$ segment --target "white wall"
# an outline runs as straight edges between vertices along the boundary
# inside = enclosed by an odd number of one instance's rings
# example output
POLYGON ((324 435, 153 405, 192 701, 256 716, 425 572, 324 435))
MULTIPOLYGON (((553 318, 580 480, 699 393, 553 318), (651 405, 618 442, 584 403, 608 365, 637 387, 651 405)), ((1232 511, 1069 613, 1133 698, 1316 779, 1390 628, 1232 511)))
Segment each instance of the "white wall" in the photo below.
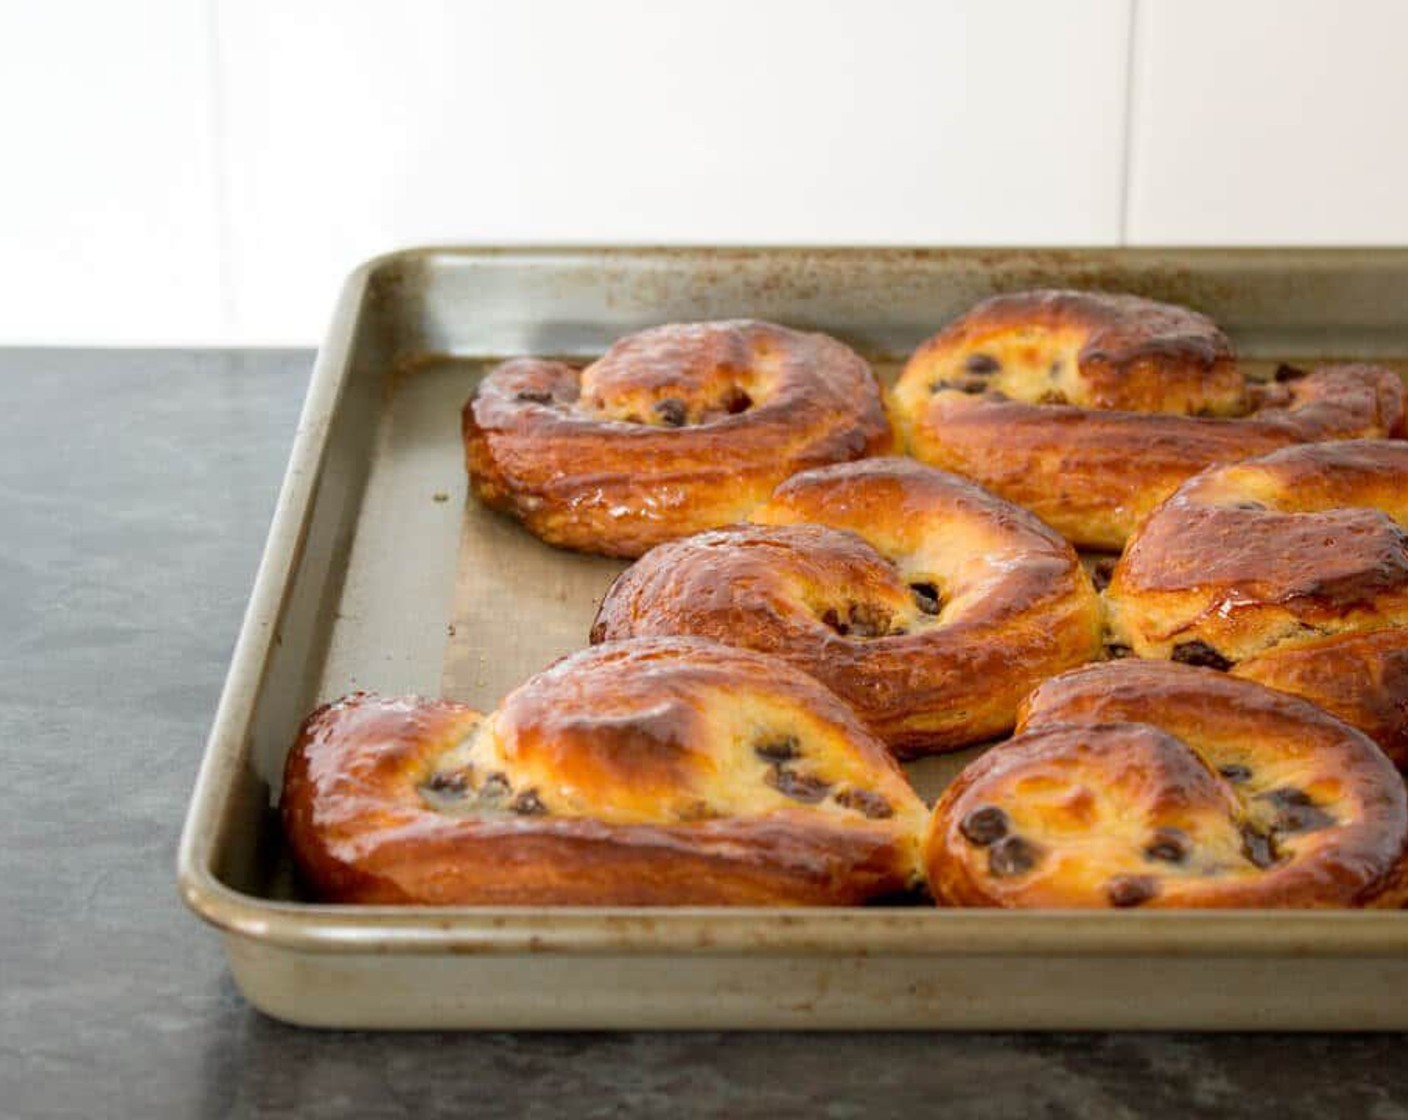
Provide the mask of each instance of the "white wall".
POLYGON ((713 242, 1027 244, 1408 243, 1408 4, 1397 0, 930 0, 440 0, 0 0, 0 342, 315 342, 341 277, 361 258, 402 244, 438 241, 713 242))

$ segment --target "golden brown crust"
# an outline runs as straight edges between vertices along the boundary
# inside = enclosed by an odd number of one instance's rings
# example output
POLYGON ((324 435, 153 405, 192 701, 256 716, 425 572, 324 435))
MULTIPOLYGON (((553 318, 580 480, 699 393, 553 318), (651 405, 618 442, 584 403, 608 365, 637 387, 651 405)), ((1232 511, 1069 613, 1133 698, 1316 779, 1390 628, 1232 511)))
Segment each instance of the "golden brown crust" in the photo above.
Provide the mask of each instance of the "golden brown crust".
POLYGON ((564 658, 516 690, 488 717, 446 701, 356 695, 321 708, 307 720, 287 764, 281 811, 296 865, 312 892, 322 900, 353 903, 656 905, 847 905, 908 891, 921 881, 916 841, 925 810, 887 754, 839 700, 802 673, 767 658, 696 639, 667 639, 605 645, 564 658))
POLYGON ((1228 342, 1209 318, 1181 308, 1125 295, 1042 291, 999 296, 982 303, 916 350, 893 392, 894 415, 911 453, 921 460, 971 478, 1033 512, 1081 547, 1118 549, 1143 518, 1185 480, 1204 468, 1304 442, 1404 434, 1404 387, 1390 370, 1364 365, 1328 366, 1267 385, 1254 384, 1239 374, 1228 342))
POLYGON ((991 738, 1011 728, 1019 701, 1040 679, 1101 655, 1099 602, 1071 546, 1034 517, 962 479, 903 459, 871 459, 797 474, 752 515, 761 524, 732 526, 658 547, 619 577, 604 599, 591 634, 594 642, 646 635, 696 634, 783 658, 835 690, 901 757, 946 750, 991 738))
POLYGON ((1303 697, 1369 735, 1400 769, 1408 769, 1408 629, 1392 629, 1365 633, 1345 633, 1275 649, 1242 662, 1232 670, 1234 675, 1258 682, 1276 690, 1303 697))
POLYGON ((890 452, 895 443, 875 376, 866 362, 836 339, 755 321, 665 325, 621 339, 599 360, 580 370, 564 363, 533 358, 510 361, 489 374, 463 412, 463 432, 471 486, 483 502, 517 517, 548 543, 583 551, 635 558, 658 543, 742 519, 781 481, 798 470, 890 452))
POLYGON ((1105 600, 1112 638, 1142 657, 1187 659, 1190 649, 1206 664, 1227 666, 1277 646, 1342 632, 1376 630, 1408 624, 1408 475, 1408 444, 1399 441, 1365 440, 1303 445, 1204 472, 1184 485, 1138 529, 1113 572, 1105 600))
POLYGON ((1306 701, 1213 671, 1163 662, 1123 661, 1075 669, 1041 686, 1024 705, 1017 737, 988 751, 947 788, 935 808, 926 840, 926 863, 935 899, 952 905, 1028 907, 1397 907, 1408 898, 1408 808, 1403 783, 1383 753, 1365 736, 1306 701))

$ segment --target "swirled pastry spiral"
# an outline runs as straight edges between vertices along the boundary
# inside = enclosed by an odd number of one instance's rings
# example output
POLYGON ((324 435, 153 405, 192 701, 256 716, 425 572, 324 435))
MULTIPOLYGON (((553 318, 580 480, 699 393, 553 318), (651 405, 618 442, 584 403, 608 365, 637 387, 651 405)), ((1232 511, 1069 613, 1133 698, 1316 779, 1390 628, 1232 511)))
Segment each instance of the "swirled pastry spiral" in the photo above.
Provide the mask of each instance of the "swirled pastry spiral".
POLYGON ((1105 597, 1111 637, 1141 657, 1169 658, 1221 669, 1273 648, 1334 634, 1408 625, 1408 442, 1362 439, 1300 446, 1207 471, 1186 483, 1138 529, 1113 571, 1105 597))
POLYGON ((355 695, 325 706, 308 718, 287 765, 281 810, 297 868, 318 899, 348 903, 657 905, 664 904, 755 905, 854 904, 910 890, 922 881, 917 848, 925 810, 885 750, 838 699, 809 677, 772 659, 697 639, 660 639, 605 645, 566 657, 516 689, 488 716, 447 701, 355 695))
POLYGON ((985 753, 947 788, 935 807, 926 841, 927 874, 937 901, 953 905, 1031 907, 1397 907, 1408 897, 1405 870, 1408 821, 1404 784, 1384 754, 1364 735, 1304 700, 1217 672, 1170 663, 1127 660, 1076 669, 1041 686, 1025 704, 1017 736, 985 753))
POLYGON ((874 372, 862 358, 836 339, 755 321, 663 325, 622 339, 583 370, 559 361, 522 357, 490 372, 462 413, 466 460, 473 491, 489 506, 513 514, 544 541, 571 549, 624 557, 638 556, 656 544, 744 518, 780 481, 800 470, 892 451, 893 437, 874 372))
POLYGON ((1278 382, 1256 385, 1239 372, 1229 342, 1212 320, 1194 311, 1129 295, 1060 291, 1033 291, 988 298, 921 346, 910 358, 893 393, 894 415, 912 454, 926 463, 964 475, 1035 513, 1080 547, 1116 550, 1147 514, 1188 478, 1204 468, 1304 442, 1403 434, 1404 386, 1392 371, 1364 365, 1327 366, 1305 375, 1286 366, 1278 382))
POLYGON ((901 757, 946 750, 994 737, 1011 727, 1020 699, 1043 678, 1101 655, 1099 604, 1072 548, 1036 518, 964 480, 905 459, 879 458, 805 472, 788 479, 753 515, 758 524, 731 526, 660 546, 621 575, 606 594, 591 634, 594 641, 663 634, 697 634, 780 657, 827 684, 901 757))

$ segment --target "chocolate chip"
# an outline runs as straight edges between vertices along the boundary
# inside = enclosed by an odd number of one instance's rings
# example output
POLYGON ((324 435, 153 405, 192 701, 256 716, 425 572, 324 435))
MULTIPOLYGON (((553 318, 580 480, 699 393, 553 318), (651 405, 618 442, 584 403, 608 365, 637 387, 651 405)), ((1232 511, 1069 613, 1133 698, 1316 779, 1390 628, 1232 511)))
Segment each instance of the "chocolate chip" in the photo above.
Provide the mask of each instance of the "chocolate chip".
POLYGON ((1037 399, 1037 404, 1044 404, 1065 405, 1069 403, 1067 396, 1063 391, 1055 389, 1051 389, 1043 392, 1037 399))
POLYGON ((988 850, 988 869, 994 876, 1007 877, 1023 874, 1031 870, 1037 864, 1041 852, 1035 845, 1019 836, 1008 836, 992 845, 988 850))
POLYGON ((965 359, 964 368, 968 373, 976 375, 989 375, 1000 370, 1001 364, 997 359, 990 355, 983 353, 973 353, 965 359))
POLYGON ((754 403, 750 395, 741 388, 735 386, 730 389, 723 402, 724 410, 730 414, 739 414, 750 408, 754 403))
POLYGON ((859 812, 869 819, 885 819, 893 816, 894 810, 888 800, 879 794, 866 790, 851 787, 842 790, 835 795, 835 802, 845 808, 859 812))
POLYGON ((791 760, 800 757, 799 740, 794 736, 787 736, 770 740, 754 745, 755 754, 761 758, 771 762, 779 762, 791 760))
POLYGON ((435 772, 426 782, 424 788, 435 793, 458 796, 462 796, 468 791, 468 781, 466 775, 462 772, 435 772))
POLYGON ((1301 833, 1317 831, 1334 825, 1337 819, 1315 804, 1311 798, 1302 790, 1291 787, 1283 787, 1262 793, 1262 799, 1270 802, 1278 808, 1275 829, 1277 833, 1301 833))
POLYGON ((1134 656, 1132 648, 1125 644, 1114 643, 1106 646, 1106 650, 1108 655, 1111 660, 1117 660, 1130 658, 1134 656))
POLYGON ((959 828, 962 835, 972 844, 986 847, 1000 840, 1008 834, 1010 826, 1009 818, 1003 810, 995 806, 983 806, 967 814, 960 823, 959 828))
POLYGON ((510 809, 517 814, 533 816, 547 814, 547 808, 534 788, 520 792, 510 805, 510 809))
POLYGON ((1123 875, 1112 878, 1107 885, 1107 896, 1112 906, 1120 908, 1126 908, 1141 905, 1156 896, 1159 888, 1156 880, 1147 876, 1123 875))
POLYGON ((811 775, 803 774, 781 765, 775 765, 768 773, 765 778, 766 783, 788 798, 807 804, 819 803, 832 791, 833 785, 811 775))
POLYGON ((1285 809, 1277 819, 1277 829, 1279 833, 1304 833, 1317 831, 1337 824, 1335 816, 1316 806, 1309 806, 1285 809))
POLYGON ((511 787, 506 777, 501 773, 496 772, 488 775, 477 791, 478 798, 485 800, 499 800, 511 793, 511 787))
POLYGON ((1172 863, 1183 863, 1191 852, 1191 843, 1186 833, 1176 828, 1160 828, 1155 833, 1151 841, 1144 849, 1144 854, 1148 859, 1172 863))
POLYGON ((1288 364, 1284 363, 1278 365, 1273 376, 1276 383, 1286 383, 1300 380, 1308 376, 1308 371, 1288 364))
POLYGON ((665 398, 655 403, 653 410, 667 426, 676 427, 682 427, 687 421, 687 411, 685 403, 678 398, 665 398))
POLYGON ((1230 668, 1233 662, 1219 653, 1216 649, 1199 639, 1175 644, 1172 653, 1172 660, 1179 663, 1224 671, 1230 668))
POLYGON ((1242 853, 1252 864, 1261 869, 1266 869, 1275 865, 1279 858, 1272 838, 1244 824, 1242 828, 1242 853))
POLYGON ((1219 774, 1228 781, 1234 783, 1241 783, 1250 779, 1252 775, 1251 768, 1241 764, 1228 764, 1218 768, 1219 774))
POLYGON ((1234 503, 1231 508, 1242 511, 1254 511, 1261 512, 1267 509, 1265 505, 1257 501, 1245 500, 1234 503))
POLYGON ((890 632, 891 615, 883 608, 875 604, 853 603, 847 607, 844 617, 836 608, 829 608, 821 615, 821 621, 839 635, 872 638, 887 636, 890 632))
POLYGON ((537 403, 541 404, 548 403, 552 400, 552 394, 549 390, 526 389, 518 391, 515 395, 516 400, 524 402, 537 403))
POLYGON ((909 588, 916 604, 921 613, 932 616, 939 614, 942 606, 941 596, 936 586, 931 583, 920 582, 910 584, 909 588))
POLYGON ((1091 569, 1091 578, 1096 591, 1104 591, 1110 583, 1119 558, 1113 557, 1104 557, 1094 563, 1091 569))

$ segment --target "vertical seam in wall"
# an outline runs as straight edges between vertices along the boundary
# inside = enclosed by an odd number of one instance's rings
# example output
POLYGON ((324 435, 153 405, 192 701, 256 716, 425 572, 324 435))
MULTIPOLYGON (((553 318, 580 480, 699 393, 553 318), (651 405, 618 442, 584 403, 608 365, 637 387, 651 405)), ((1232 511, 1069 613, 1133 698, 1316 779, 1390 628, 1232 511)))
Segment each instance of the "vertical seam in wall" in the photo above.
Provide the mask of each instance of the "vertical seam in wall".
POLYGON ((1122 144, 1122 172, 1119 208, 1119 244, 1128 246, 1130 239, 1131 213, 1131 194, 1133 174, 1135 132, 1134 127, 1138 40, 1137 33, 1140 0, 1129 0, 1129 11, 1126 50, 1125 97, 1122 144))
POLYGON ((204 0, 207 41, 206 46, 211 87, 208 127, 211 134, 211 156, 213 164, 217 230, 218 284, 222 321, 222 333, 228 340, 237 334, 237 304, 235 283, 233 221, 230 204, 229 164, 227 126, 227 95, 220 37, 219 0, 204 0))

